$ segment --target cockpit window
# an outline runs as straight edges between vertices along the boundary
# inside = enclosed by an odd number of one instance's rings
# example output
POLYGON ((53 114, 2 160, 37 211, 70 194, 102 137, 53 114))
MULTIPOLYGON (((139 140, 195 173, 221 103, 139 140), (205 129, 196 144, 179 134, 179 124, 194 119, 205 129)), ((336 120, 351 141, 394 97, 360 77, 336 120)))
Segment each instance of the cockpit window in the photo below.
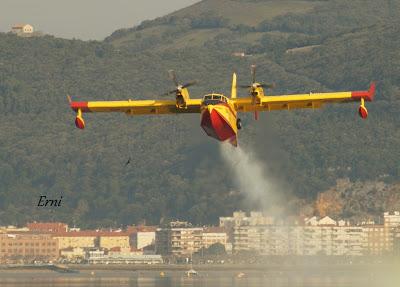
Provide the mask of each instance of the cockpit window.
POLYGON ((210 95, 205 95, 203 99, 203 105, 207 105, 206 106, 211 104, 215 105, 219 103, 223 102, 227 103, 228 101, 228 100, 225 96, 216 94, 208 94, 210 95))

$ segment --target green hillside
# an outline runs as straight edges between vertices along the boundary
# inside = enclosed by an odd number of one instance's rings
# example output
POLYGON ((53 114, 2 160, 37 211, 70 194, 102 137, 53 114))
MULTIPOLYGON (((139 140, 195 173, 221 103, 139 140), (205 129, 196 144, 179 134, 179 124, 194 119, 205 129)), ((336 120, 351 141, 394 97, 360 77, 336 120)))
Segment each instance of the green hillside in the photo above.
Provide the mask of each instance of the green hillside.
MULTIPOLYGON (((237 70, 240 83, 248 83, 250 79, 249 66, 257 62, 259 80, 278 83, 274 93, 281 93, 357 89, 366 89, 371 80, 376 80, 378 85, 376 102, 367 104, 371 116, 365 122, 356 115, 358 104, 329 106, 322 110, 267 113, 256 123, 249 114, 242 116, 244 126, 239 141, 266 165, 266 173, 283 187, 281 193, 288 211, 297 213, 305 206, 312 206, 318 195, 336 185, 336 179, 348 177, 353 181, 384 181, 389 185, 400 181, 400 119, 398 114, 400 81, 399 26, 400 3, 388 0, 280 1, 216 1, 208 0, 153 21, 146 21, 137 27, 117 31, 102 42, 57 39, 49 36, 38 38, 22 38, 0 33, 0 224, 16 224, 31 220, 58 220, 84 226, 132 224, 145 220, 149 223, 158 223, 160 219, 180 218, 203 224, 211 223, 238 208, 247 209, 256 207, 247 201, 232 179, 233 175, 221 159, 219 143, 207 137, 200 128, 198 115, 147 117, 128 118, 124 115, 86 115, 86 131, 74 129, 74 113, 68 109, 66 94, 82 100, 154 98, 173 87, 165 71, 175 68, 181 81, 198 79, 200 84, 190 89, 192 96, 200 97, 210 91, 230 92, 231 71, 237 70), (55 210, 36 207, 40 194, 58 198, 62 193, 64 206, 55 210), (231 53, 241 51, 251 56, 242 58, 234 57, 231 53), (132 164, 124 166, 130 156, 132 164)), ((353 207, 347 206, 342 215, 355 217, 367 214, 374 216, 386 208, 400 208, 400 201, 381 202, 357 214, 347 212, 353 207)), ((390 192, 395 192, 399 185, 393 185, 390 192)), ((357 192, 357 198, 362 198, 362 190, 357 192)))

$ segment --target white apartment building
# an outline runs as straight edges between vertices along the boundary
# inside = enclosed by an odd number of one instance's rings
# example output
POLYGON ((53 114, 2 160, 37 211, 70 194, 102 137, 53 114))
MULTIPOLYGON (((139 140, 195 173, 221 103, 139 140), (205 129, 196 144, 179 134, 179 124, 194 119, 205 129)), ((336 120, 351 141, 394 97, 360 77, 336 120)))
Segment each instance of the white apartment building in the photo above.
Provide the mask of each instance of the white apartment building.
POLYGON ((400 212, 396 211, 392 213, 386 212, 384 214, 384 226, 388 228, 394 228, 398 226, 400 226, 400 212))
POLYGON ((183 222, 173 222, 169 228, 157 229, 155 238, 156 244, 156 253, 164 255, 188 256, 196 252, 202 247, 207 248, 216 243, 220 243, 226 246, 233 244, 233 253, 252 252, 264 255, 288 255, 311 256, 319 255, 338 256, 383 255, 392 252, 396 248, 400 254, 400 212, 384 213, 384 225, 377 225, 370 221, 366 221, 359 225, 352 225, 345 220, 336 221, 327 216, 321 219, 315 217, 305 218, 303 222, 296 221, 290 225, 276 224, 273 218, 265 216, 259 212, 251 212, 249 217, 243 212, 239 211, 234 213, 232 217, 220 217, 220 228, 204 228, 195 227, 183 222))
POLYGON ((202 248, 208 248, 214 244, 218 243, 222 244, 227 252, 232 252, 232 245, 228 243, 228 236, 224 228, 218 227, 193 227, 189 224, 185 222, 172 222, 168 228, 158 228, 156 232, 155 242, 156 252, 158 254, 165 255, 188 256, 199 251, 202 248))
POLYGON ((393 232, 393 253, 398 256, 400 256, 400 226, 399 226, 395 228, 393 232))
POLYGON ((214 244, 219 243, 225 246, 226 248, 228 238, 227 234, 223 228, 217 227, 209 227, 204 229, 202 233, 202 247, 207 248, 214 244))
POLYGON ((139 251, 154 252, 155 239, 157 227, 153 226, 148 226, 141 225, 137 226, 129 226, 127 229, 127 233, 131 234, 130 235, 130 247, 134 249, 132 250, 139 251))
POLYGON ((220 217, 219 220, 219 226, 227 229, 232 228, 235 226, 244 225, 271 225, 275 222, 273 217, 265 216, 260 212, 258 212, 254 211, 250 212, 250 216, 247 216, 245 212, 241 211, 237 211, 235 212, 234 212, 232 217, 220 217))
POLYGON ((400 212, 396 211, 395 211, 391 213, 389 212, 385 212, 384 215, 384 229, 385 227, 384 233, 387 234, 386 243, 388 250, 392 250, 398 246, 395 246, 395 240, 397 237, 397 231, 399 227, 400 229, 400 212))
POLYGON ((219 217, 219 226, 225 229, 227 233, 228 237, 228 242, 233 243, 234 239, 234 231, 235 227, 240 226, 247 226, 245 225, 255 226, 272 225, 274 222, 274 218, 268 216, 264 216, 261 212, 254 211, 250 212, 250 216, 247 216, 245 212, 241 211, 234 212, 232 217, 219 217))
POLYGON ((347 222, 342 220, 337 222, 329 217, 325 217, 321 219, 314 217, 304 219, 304 225, 257 225, 259 224, 250 225, 250 220, 243 220, 239 221, 239 225, 234 225, 233 240, 233 249, 235 253, 242 252, 256 252, 263 255, 325 255, 348 256, 375 255, 381 255, 386 254, 392 250, 395 244, 400 251, 400 232, 394 232, 395 230, 400 231, 400 214, 396 212, 392 214, 385 213, 385 225, 377 225, 373 224, 369 221, 363 225, 351 225, 347 222))
POLYGON ((391 239, 392 235, 389 229, 381 225, 370 224, 362 226, 365 239, 365 254, 370 255, 383 255, 391 252, 392 246, 392 241, 391 239))
POLYGON ((135 236, 136 238, 136 244, 135 248, 139 250, 151 245, 155 244, 155 231, 138 231, 135 236))
POLYGON ((363 255, 365 243, 365 236, 361 227, 346 227, 306 226, 240 226, 235 228, 234 237, 234 252, 249 251, 256 252, 265 255, 363 255))
MULTIPOLYGON (((367 243, 364 231, 361 226, 337 226, 331 228, 332 235, 331 239, 331 252, 325 253, 328 255, 344 255, 359 256, 364 255, 365 251, 365 247, 367 243)), ((329 247, 329 237, 326 242, 329 247)))
POLYGON ((203 228, 199 227, 190 227, 190 225, 186 223, 178 224, 172 223, 170 225, 175 227, 161 228, 157 229, 156 234, 156 253, 163 255, 173 255, 180 256, 184 255, 189 256, 194 253, 198 251, 202 246, 202 238, 203 228))

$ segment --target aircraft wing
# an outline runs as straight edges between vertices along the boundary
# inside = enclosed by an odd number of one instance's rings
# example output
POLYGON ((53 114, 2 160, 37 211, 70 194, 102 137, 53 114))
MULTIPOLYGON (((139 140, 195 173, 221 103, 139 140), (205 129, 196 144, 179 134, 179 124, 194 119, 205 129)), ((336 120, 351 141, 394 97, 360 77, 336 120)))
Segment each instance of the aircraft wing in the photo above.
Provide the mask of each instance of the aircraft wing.
POLYGON ((375 83, 372 83, 368 91, 355 91, 341 92, 319 93, 299 94, 289 95, 265 96, 260 98, 260 102, 255 105, 252 97, 244 98, 239 98, 235 99, 235 106, 238 112, 264 111, 279 110, 304 109, 305 108, 319 108, 328 103, 339 103, 360 101, 364 107, 364 101, 372 101, 375 94, 375 83))
POLYGON ((186 101, 186 108, 177 108, 175 100, 137 100, 115 101, 100 101, 78 102, 70 101, 70 106, 77 114, 75 121, 76 126, 82 130, 85 126, 82 114, 90 112, 120 112, 129 115, 149 115, 168 114, 191 113, 200 113, 201 99, 190 99, 186 101))
POLYGON ((137 100, 115 101, 102 101, 80 102, 70 102, 70 107, 75 111, 81 110, 82 113, 89 112, 121 112, 126 113, 129 115, 162 114, 191 113, 200 113, 201 99, 191 99, 186 102, 187 108, 176 108, 176 100, 137 100))

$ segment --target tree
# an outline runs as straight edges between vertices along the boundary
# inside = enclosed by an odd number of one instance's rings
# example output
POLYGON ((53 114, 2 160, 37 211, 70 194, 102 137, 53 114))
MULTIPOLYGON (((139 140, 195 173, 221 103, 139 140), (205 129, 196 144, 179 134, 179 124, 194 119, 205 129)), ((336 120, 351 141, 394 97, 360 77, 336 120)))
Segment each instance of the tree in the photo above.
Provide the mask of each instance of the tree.
POLYGON ((226 255, 226 252, 225 247, 223 244, 219 243, 215 243, 213 244, 207 248, 202 247, 197 253, 198 254, 204 255, 207 256, 226 255))

